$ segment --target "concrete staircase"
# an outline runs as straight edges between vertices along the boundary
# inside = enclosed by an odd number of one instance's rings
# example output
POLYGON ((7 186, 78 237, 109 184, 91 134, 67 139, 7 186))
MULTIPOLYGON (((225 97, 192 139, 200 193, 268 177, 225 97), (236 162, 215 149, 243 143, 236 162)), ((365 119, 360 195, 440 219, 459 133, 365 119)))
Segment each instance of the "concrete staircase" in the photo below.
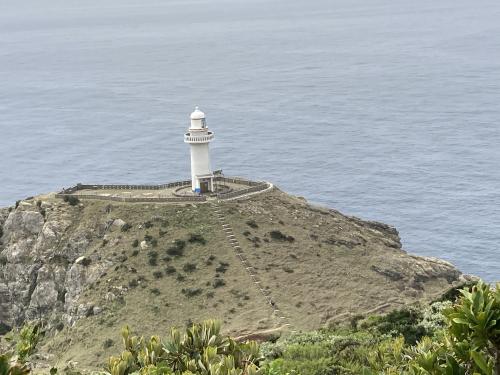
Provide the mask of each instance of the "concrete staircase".
POLYGON ((277 302, 272 297, 272 292, 264 287, 261 280, 257 274, 257 270, 250 263, 243 249, 234 234, 232 227, 227 221, 222 209, 219 204, 215 204, 213 211, 219 222, 226 237, 234 252, 236 257, 238 258, 245 269, 249 278, 262 295, 264 303, 272 310, 273 317, 278 320, 279 325, 293 333, 296 332, 293 328, 289 318, 282 311, 278 306, 277 302))

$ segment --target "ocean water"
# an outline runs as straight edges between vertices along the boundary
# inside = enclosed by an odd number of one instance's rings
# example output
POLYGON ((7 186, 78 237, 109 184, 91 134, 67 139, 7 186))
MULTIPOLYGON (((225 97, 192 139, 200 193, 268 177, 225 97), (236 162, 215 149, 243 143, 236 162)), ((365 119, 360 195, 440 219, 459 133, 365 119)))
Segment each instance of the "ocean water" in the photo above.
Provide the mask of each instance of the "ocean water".
POLYGON ((161 183, 189 177, 189 151, 182 138, 195 104, 207 113, 207 122, 217 138, 212 144, 212 165, 228 174, 272 181, 286 191, 349 214, 394 225, 399 229, 405 250, 449 260, 463 270, 491 281, 500 280, 500 5, 498 0, 475 2, 464 0, 421 1, 357 0, 66 0, 17 2, 0 0, 0 206, 12 205, 17 199, 81 182, 100 183, 161 183))

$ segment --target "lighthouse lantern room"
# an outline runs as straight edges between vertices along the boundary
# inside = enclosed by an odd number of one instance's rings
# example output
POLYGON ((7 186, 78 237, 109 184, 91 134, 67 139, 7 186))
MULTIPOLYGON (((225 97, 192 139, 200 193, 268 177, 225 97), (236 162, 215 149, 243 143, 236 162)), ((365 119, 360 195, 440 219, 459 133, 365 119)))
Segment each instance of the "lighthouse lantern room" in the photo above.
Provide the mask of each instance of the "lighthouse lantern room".
POLYGON ((214 189, 214 176, 210 167, 209 148, 209 144, 214 137, 213 132, 209 131, 206 123, 205 114, 196 107, 190 116, 191 124, 188 132, 184 136, 184 142, 190 144, 191 162, 191 168, 192 190, 196 193, 203 193, 212 192, 214 189))

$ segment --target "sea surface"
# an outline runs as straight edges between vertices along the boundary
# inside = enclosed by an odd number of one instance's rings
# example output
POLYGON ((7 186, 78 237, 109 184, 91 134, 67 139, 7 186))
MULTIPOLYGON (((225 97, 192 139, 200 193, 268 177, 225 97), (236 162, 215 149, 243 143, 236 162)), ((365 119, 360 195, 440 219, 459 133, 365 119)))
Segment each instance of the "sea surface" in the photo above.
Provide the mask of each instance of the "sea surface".
POLYGON ((500 5, 499 0, 398 0, 96 0, 0 1, 0 206, 12 205, 18 199, 80 183, 160 183, 189 178, 189 148, 182 140, 195 104, 201 107, 216 138, 211 145, 213 169, 222 168, 225 174, 272 181, 286 191, 357 217, 385 222, 398 227, 406 250, 451 261, 465 273, 477 274, 489 281, 500 280, 500 5))

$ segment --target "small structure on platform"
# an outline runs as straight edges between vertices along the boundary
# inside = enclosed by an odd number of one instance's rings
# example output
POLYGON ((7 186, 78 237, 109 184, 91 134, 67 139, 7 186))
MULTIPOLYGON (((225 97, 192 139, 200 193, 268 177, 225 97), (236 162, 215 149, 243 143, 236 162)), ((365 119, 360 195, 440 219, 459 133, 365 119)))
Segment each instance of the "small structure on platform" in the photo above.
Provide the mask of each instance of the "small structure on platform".
POLYGON ((214 175, 211 170, 210 166, 209 143, 213 140, 214 136, 213 132, 209 131, 206 122, 205 114, 196 107, 190 116, 191 122, 189 130, 184 136, 184 142, 190 144, 191 164, 191 169, 192 191, 196 193, 208 193, 214 191, 214 175))

